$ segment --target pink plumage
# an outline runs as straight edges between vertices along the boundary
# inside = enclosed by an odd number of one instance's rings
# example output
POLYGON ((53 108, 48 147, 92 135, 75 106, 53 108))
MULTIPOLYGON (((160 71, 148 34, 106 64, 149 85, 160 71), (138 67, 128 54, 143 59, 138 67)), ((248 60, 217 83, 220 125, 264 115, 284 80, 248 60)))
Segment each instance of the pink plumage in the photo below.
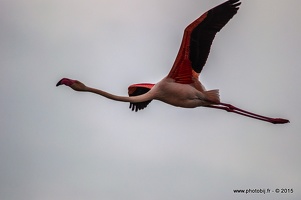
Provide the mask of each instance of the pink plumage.
POLYGON ((216 35, 233 17, 237 12, 241 3, 240 0, 229 0, 206 12, 188 26, 185 29, 182 42, 176 59, 168 75, 156 84, 144 83, 134 84, 128 87, 128 93, 129 97, 114 95, 99 89, 88 87, 76 80, 64 78, 57 83, 57 86, 62 85, 66 85, 77 91, 91 92, 105 97, 112 100, 126 102, 130 102, 130 109, 137 111, 146 108, 151 101, 155 99, 177 107, 192 108, 203 106, 204 107, 219 109, 275 124, 289 123, 289 120, 280 118, 272 118, 256 114, 236 107, 230 104, 221 103, 218 90, 206 90, 199 80, 199 76, 207 60, 212 43, 216 35))

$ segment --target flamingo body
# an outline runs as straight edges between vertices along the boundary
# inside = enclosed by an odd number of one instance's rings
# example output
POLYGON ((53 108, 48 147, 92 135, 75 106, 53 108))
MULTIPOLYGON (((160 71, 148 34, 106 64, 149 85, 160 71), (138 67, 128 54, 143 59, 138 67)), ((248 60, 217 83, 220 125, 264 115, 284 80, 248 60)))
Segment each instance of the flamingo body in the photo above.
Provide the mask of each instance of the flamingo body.
POLYGON ((178 54, 172 67, 168 75, 156 84, 144 83, 134 84, 128 87, 128 93, 129 97, 114 95, 104 91, 86 86, 79 81, 66 78, 61 79, 56 85, 66 85, 77 91, 91 92, 116 101, 129 102, 131 110, 136 111, 146 108, 152 100, 158 100, 174 106, 188 108, 193 108, 201 106, 206 107, 220 109, 235 113, 256 119, 265 121, 276 124, 288 123, 290 120, 279 118, 270 118, 243 110, 232 105, 220 102, 219 94, 219 90, 206 90, 199 80, 199 76, 207 60, 212 43, 216 35, 230 20, 237 12, 241 3, 240 0, 229 0, 206 12, 185 28, 181 45, 178 54))
MULTIPOLYGON (((199 75, 205 64, 209 54, 211 45, 215 36, 237 12, 241 3, 237 0, 230 0, 206 12, 185 28, 181 45, 174 64, 167 77, 160 81, 154 89, 159 90, 154 92, 157 96, 153 96, 156 99, 172 105, 187 108, 192 108, 200 106, 205 106, 214 103, 219 103, 219 97, 218 90, 211 91, 206 93, 204 87, 199 80, 199 75)), ((136 104, 132 104, 129 106, 135 109, 131 109, 137 111, 146 107, 151 102, 147 101, 148 103, 143 107, 138 106, 134 108, 136 104)), ((143 85, 137 84, 136 87, 146 87, 143 85)))

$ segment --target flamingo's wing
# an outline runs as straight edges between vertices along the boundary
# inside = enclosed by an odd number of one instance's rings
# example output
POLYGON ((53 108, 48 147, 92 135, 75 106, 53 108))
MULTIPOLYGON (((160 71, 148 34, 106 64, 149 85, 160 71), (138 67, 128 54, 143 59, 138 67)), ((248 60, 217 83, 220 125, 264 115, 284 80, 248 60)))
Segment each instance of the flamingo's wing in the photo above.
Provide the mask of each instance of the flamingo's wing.
POLYGON ((183 38, 181 46, 174 64, 171 70, 168 75, 168 77, 173 78, 176 82, 180 83, 184 83, 188 84, 193 82, 193 78, 198 78, 198 76, 206 62, 210 51, 211 45, 217 32, 219 32, 237 12, 241 3, 240 0, 229 0, 211 9, 202 15, 188 26, 185 29, 183 38))
MULTIPOLYGON (((128 95, 131 96, 136 96, 144 94, 148 92, 155 84, 145 83, 142 83, 138 84, 134 84, 128 87, 128 95)), ((130 107, 129 108, 133 110, 131 111, 136 111, 141 110, 147 107, 147 105, 152 101, 150 100, 148 101, 136 103, 130 103, 130 107)))

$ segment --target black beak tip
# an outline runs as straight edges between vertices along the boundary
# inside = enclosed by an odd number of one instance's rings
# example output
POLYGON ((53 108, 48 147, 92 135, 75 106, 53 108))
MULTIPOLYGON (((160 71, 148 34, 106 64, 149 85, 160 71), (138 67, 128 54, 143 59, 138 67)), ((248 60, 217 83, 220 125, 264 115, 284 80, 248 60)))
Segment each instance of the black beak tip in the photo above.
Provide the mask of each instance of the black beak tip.
POLYGON ((62 85, 61 81, 63 80, 60 80, 56 85, 57 88, 59 86, 62 85))

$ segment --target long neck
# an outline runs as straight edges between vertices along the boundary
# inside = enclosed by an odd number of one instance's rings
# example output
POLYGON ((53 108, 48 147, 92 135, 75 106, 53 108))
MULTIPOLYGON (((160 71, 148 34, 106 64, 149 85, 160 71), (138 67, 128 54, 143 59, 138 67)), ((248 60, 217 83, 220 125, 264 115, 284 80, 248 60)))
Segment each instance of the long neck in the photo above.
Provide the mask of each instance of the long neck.
POLYGON ((118 101, 125 102, 137 103, 146 101, 151 100, 155 97, 154 96, 152 92, 149 92, 142 95, 136 96, 126 97, 128 96, 120 96, 116 95, 103 91, 102 90, 89 87, 87 87, 85 91, 85 92, 89 92, 97 94, 112 100, 118 101))

